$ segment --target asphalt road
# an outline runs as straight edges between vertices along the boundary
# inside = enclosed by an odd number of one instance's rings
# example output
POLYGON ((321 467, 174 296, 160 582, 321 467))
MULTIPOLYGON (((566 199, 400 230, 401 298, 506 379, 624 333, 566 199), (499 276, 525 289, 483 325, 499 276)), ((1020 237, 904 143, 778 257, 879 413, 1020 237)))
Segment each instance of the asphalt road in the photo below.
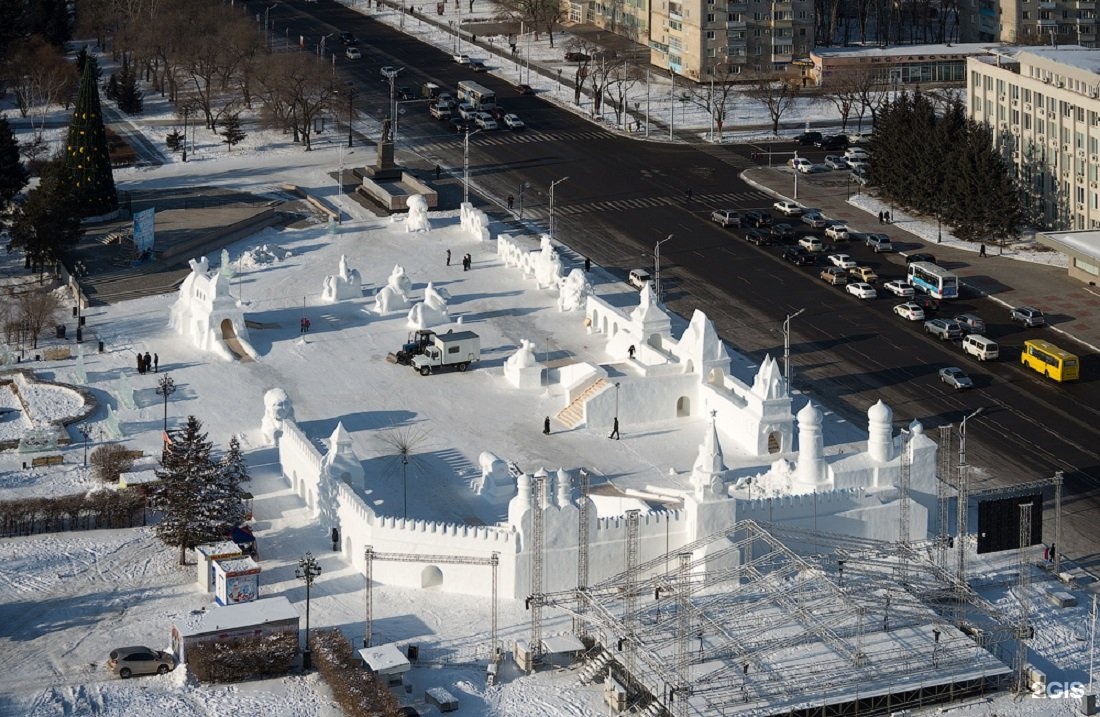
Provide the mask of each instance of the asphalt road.
MULTIPOLYGON (((358 35, 365 59, 346 62, 339 56, 337 69, 361 83, 356 106, 384 108, 389 89, 377 71, 383 65, 406 66, 397 84, 415 87, 428 80, 452 89, 459 80, 473 79, 495 90, 506 108, 519 114, 530 127, 524 132, 481 132, 470 139, 471 182, 499 208, 508 194, 523 202, 526 216, 547 224, 550 183, 566 178, 555 190, 555 234, 580 253, 625 275, 631 268, 652 267, 655 242, 674 235, 662 248, 662 276, 667 304, 684 317, 699 307, 714 321, 721 335, 750 356, 783 355, 781 325, 785 316, 804 307, 807 311, 792 322, 792 365, 795 390, 835 408, 857 424, 866 424, 866 409, 880 397, 892 407, 899 428, 917 417, 934 437, 940 424, 954 423, 981 407, 982 415, 968 423, 968 462, 986 470, 974 476, 974 486, 1024 482, 1066 471, 1064 549, 1090 563, 1096 558, 1094 516, 1099 515, 1100 373, 1097 357, 1084 356, 1083 381, 1065 385, 1050 383, 1009 359, 980 365, 964 357, 958 347, 926 337, 919 326, 893 316, 891 308, 902 300, 887 296, 863 302, 817 279, 819 269, 794 267, 780 260, 778 247, 756 247, 708 220, 712 208, 768 208, 772 199, 738 179, 739 170, 751 165, 752 147, 709 147, 644 142, 616 135, 537 98, 517 96, 508 82, 485 74, 475 75, 450 61, 449 56, 334 3, 325 1, 304 7, 317 21, 288 6, 280 6, 282 23, 292 11, 291 32, 314 38, 343 29, 358 35), (966 369, 978 384, 973 391, 957 392, 939 381, 937 369, 955 364, 966 369)), ((428 115, 425 103, 407 103, 398 141, 427 160, 451 169, 462 166, 462 140, 428 115)), ((1028 333, 1000 320, 1004 309, 984 299, 963 298, 944 308, 941 316, 974 311, 990 322, 987 334, 1001 343, 1003 355, 1012 356, 1028 333)), ((874 255, 864 246, 845 245, 840 249, 876 269, 883 281, 904 276, 904 259, 897 255, 874 255)), ((818 162, 825 152, 799 152, 818 162)))

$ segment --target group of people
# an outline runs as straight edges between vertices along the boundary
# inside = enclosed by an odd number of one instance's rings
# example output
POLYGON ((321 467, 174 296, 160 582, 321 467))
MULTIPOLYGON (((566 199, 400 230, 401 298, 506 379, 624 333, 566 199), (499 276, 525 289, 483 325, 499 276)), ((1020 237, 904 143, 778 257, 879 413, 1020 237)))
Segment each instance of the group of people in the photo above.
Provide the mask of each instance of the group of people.
MULTIPOLYGON (((462 264, 464 271, 468 271, 472 265, 472 256, 468 253, 462 257, 462 264)), ((447 249, 446 252, 446 266, 451 266, 451 250, 447 249)))
POLYGON ((878 214, 878 218, 880 223, 891 224, 891 216, 889 211, 880 211, 878 214))
POLYGON ((137 359, 137 367, 140 375, 150 372, 158 372, 159 366, 159 357, 156 353, 151 356, 147 351, 144 355, 138 352, 137 359))

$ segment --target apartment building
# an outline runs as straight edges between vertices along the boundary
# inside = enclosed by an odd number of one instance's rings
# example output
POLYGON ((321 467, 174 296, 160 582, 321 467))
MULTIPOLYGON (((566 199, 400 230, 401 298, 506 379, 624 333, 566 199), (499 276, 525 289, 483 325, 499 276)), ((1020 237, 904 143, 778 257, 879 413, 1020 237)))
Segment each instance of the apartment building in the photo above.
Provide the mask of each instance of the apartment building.
POLYGON ((1006 47, 982 57, 968 57, 966 102, 969 116, 990 126, 1025 187, 1034 218, 1046 229, 1073 230, 1100 228, 1100 52, 1079 46, 1055 47, 1006 47))
POLYGON ((723 69, 715 72, 714 68, 729 65, 729 74, 787 71, 796 60, 807 60, 814 43, 813 1, 807 0, 570 0, 569 19, 574 22, 589 22, 649 45, 652 65, 697 82, 708 82, 711 78, 724 79, 728 73, 723 69))
POLYGON ((960 40, 964 42, 987 41, 1000 41, 1010 43, 1058 44, 1075 44, 1091 48, 1096 46, 1096 14, 1097 0, 962 0, 959 10, 960 20, 960 40))

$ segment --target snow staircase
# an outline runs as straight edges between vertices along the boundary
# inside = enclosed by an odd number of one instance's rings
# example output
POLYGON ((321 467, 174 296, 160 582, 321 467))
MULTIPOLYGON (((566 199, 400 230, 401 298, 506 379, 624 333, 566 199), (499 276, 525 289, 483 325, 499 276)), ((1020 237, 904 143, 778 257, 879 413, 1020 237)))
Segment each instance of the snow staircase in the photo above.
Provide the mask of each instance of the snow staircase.
POLYGON ((603 650, 579 672, 579 684, 586 685, 591 683, 599 676, 605 672, 612 659, 610 654, 607 650, 603 650))
POLYGON ((567 406, 556 415, 557 421, 568 428, 575 428, 584 421, 584 403, 590 398, 610 386, 606 379, 600 378, 593 383, 580 394, 567 406))
POLYGON ((665 711, 660 702, 654 700, 645 708, 641 712, 642 717, 659 717, 665 711))

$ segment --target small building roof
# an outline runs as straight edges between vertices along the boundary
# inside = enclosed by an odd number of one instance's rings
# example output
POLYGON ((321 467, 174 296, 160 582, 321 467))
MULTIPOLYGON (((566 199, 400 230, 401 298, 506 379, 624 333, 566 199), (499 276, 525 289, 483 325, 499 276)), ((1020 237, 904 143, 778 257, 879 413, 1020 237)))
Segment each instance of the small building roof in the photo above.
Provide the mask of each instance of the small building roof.
POLYGON ((278 596, 244 603, 222 606, 216 605, 208 609, 189 624, 178 628, 183 637, 190 637, 234 630, 241 628, 291 620, 299 621, 299 614, 286 597, 278 596))
POLYGON ((394 642, 387 644, 359 649, 358 653, 370 670, 381 675, 387 675, 404 673, 411 669, 411 664, 394 642))
POLYGON ((543 638, 541 642, 543 648, 546 653, 553 654, 576 652, 580 652, 585 650, 585 644, 573 635, 562 634, 543 638))
POLYGON ((1037 239, 1042 243, 1059 251, 1073 253, 1083 257, 1100 260, 1100 230, 1081 230, 1079 231, 1051 232, 1044 232, 1037 234, 1037 239))
POLYGON ((215 559, 219 557, 236 557, 242 555, 242 551, 238 545, 231 541, 222 541, 217 543, 213 543, 196 546, 195 550, 200 553, 209 560, 215 559))
POLYGON ((140 471, 122 472, 119 475, 119 485, 123 487, 152 483, 159 480, 154 469, 140 471))
POLYGON ((225 558, 215 561, 215 570, 222 572, 228 575, 239 574, 258 573, 261 569, 258 563, 250 557, 243 557, 225 558))
POLYGON ((828 57, 900 57, 925 56, 930 58, 938 56, 981 55, 993 49, 1001 47, 1001 42, 983 43, 904 45, 882 47, 878 45, 816 48, 810 52, 811 56, 828 57))

